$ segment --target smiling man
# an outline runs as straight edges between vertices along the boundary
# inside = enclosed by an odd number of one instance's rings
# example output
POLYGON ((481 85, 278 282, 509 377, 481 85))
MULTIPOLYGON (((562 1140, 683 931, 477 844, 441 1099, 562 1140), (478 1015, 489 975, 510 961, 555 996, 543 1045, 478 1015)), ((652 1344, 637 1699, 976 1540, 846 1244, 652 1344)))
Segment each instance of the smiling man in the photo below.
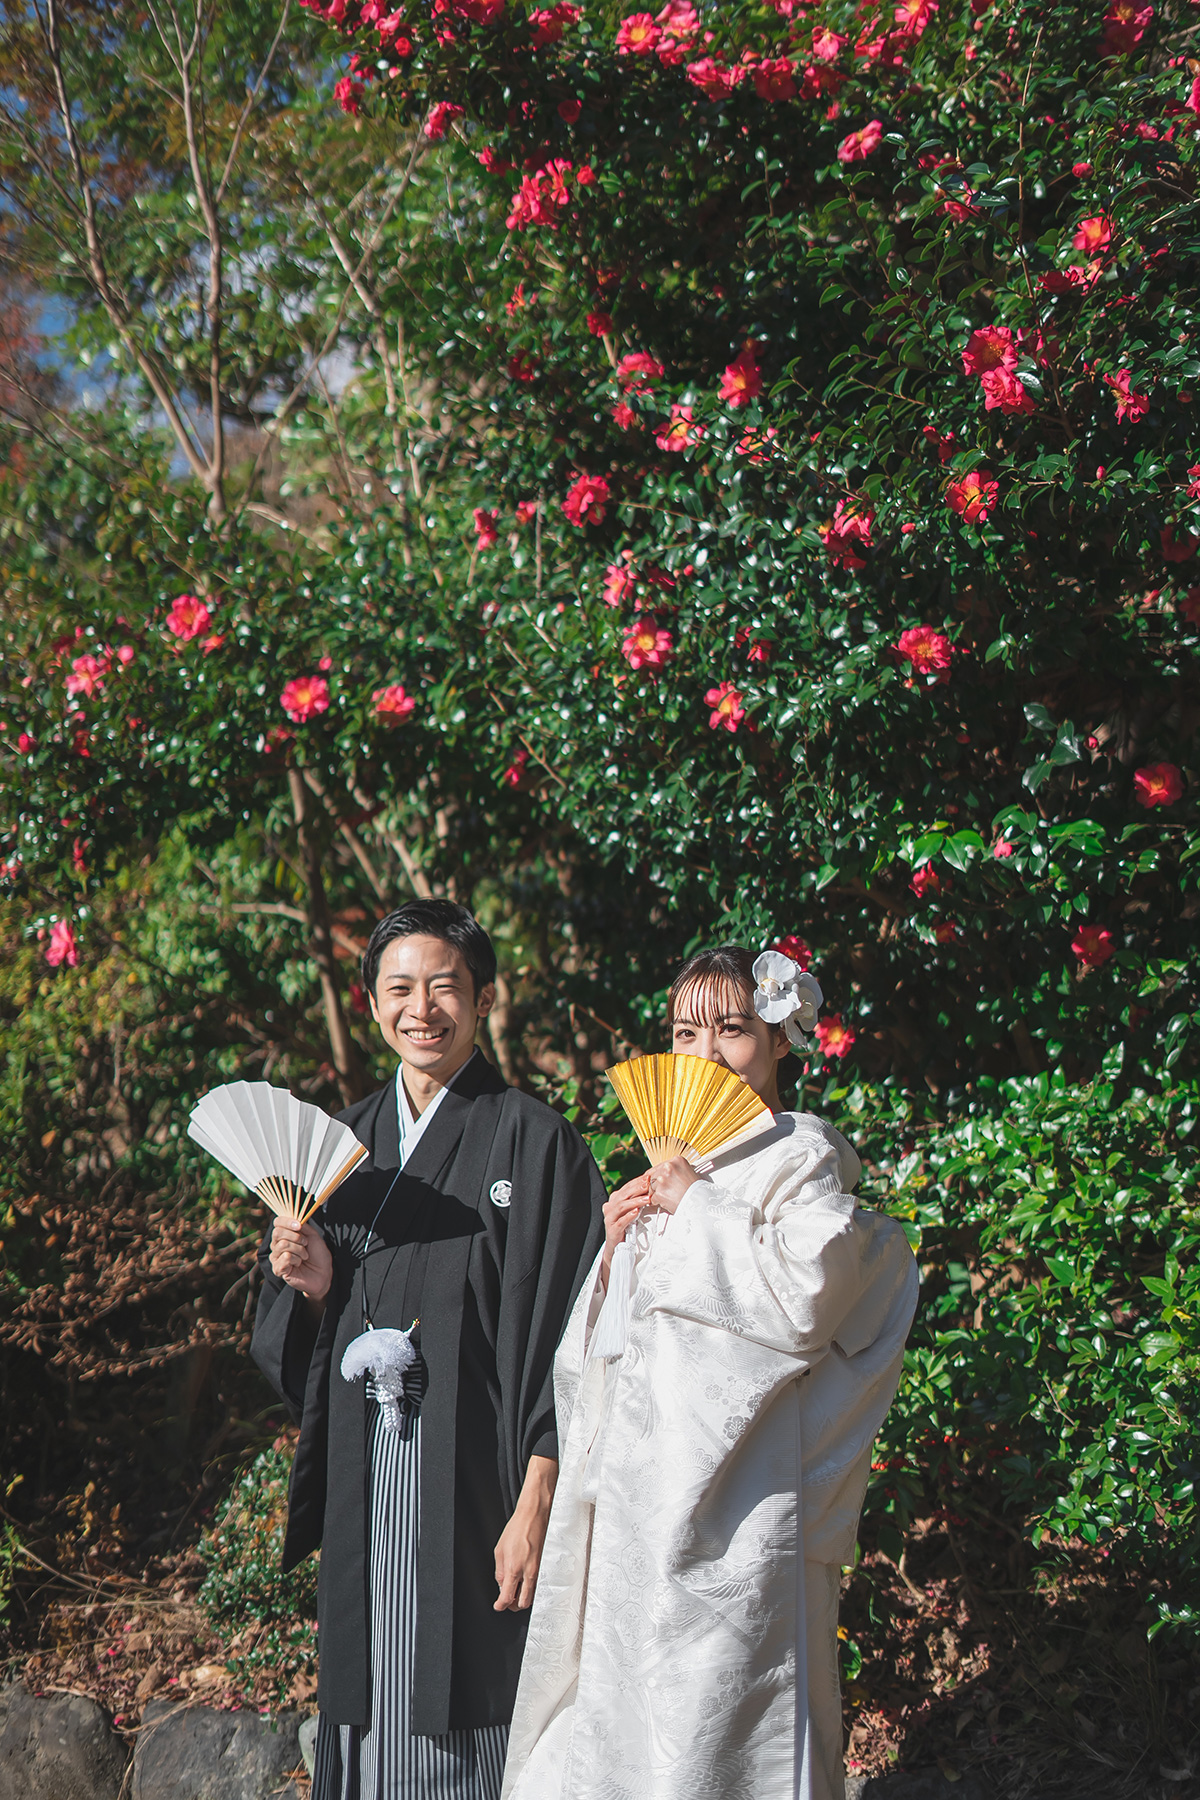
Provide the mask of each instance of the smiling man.
POLYGON ((576 1129, 550 1108, 505 1084, 475 1045, 476 1031, 493 1004, 496 961, 491 943, 470 912, 445 900, 413 901, 378 923, 363 958, 363 977, 383 1039, 400 1059, 394 1082, 343 1114, 371 1156, 305 1227, 277 1221, 259 1256, 264 1276, 252 1353, 300 1422, 284 1556, 288 1569, 319 1544, 319 1724, 312 1800, 498 1800, 516 1682, 558 1467, 552 1381, 553 1354, 581 1282, 603 1239, 601 1178, 576 1129), (341 1373, 347 1347, 364 1336, 370 1362, 386 1332, 406 1334, 413 1351, 398 1406, 384 1410, 370 1385, 341 1373))

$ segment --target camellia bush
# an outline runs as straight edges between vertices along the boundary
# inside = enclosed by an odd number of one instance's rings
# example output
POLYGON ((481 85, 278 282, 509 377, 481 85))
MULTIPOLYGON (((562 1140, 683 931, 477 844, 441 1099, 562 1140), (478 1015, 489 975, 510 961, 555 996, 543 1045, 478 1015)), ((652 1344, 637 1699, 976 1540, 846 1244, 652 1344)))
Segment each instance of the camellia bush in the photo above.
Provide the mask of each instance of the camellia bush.
MULTIPOLYGON (((308 937, 295 985, 322 992, 341 1091, 353 1086, 332 928, 390 891, 454 890, 496 923, 513 991, 534 980, 583 1087, 618 1047, 655 1047, 670 960, 696 941, 778 942, 819 973, 828 1006, 797 1088, 863 1148, 870 1195, 907 1219, 926 1279, 907 1379, 882 1446, 868 1516, 889 1554, 917 1512, 986 1524, 997 1508, 1048 1557, 1092 1543, 1140 1570, 1160 1621, 1195 1619, 1196 1151, 1200 1031, 1196 970, 1200 468, 1196 168, 1200 89, 1190 6, 961 4, 668 4, 652 14, 569 0, 533 11, 507 0, 335 0, 306 23, 313 62, 337 63, 336 102, 359 133, 417 168, 394 217, 435 222, 420 256, 363 300, 359 378, 339 414, 312 401, 278 427, 290 492, 314 498, 332 462, 370 444, 370 488, 287 542, 181 487, 166 529, 134 523, 128 493, 88 489, 87 552, 45 556, 32 477, 7 567, 12 645, 32 679, 5 692, 5 849, 16 891, 48 897, 29 921, 60 980, 88 953, 90 883, 185 814, 227 910, 264 905, 266 846, 280 845, 308 937)), ((620 1163, 615 1119, 604 1116, 601 1150, 620 1163)))

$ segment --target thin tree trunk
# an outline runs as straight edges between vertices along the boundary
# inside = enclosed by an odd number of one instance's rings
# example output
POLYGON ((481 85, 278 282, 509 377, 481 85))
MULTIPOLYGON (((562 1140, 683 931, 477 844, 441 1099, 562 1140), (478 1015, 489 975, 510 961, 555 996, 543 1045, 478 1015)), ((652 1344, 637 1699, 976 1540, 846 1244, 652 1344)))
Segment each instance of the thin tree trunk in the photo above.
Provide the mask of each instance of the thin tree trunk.
POLYGON ((306 887, 306 905, 310 953, 318 968, 332 1057, 343 1101, 347 1105, 361 1097, 363 1089, 363 1067, 343 1009, 335 957, 333 936, 318 847, 308 814, 308 792, 302 773, 293 766, 287 772, 306 887))

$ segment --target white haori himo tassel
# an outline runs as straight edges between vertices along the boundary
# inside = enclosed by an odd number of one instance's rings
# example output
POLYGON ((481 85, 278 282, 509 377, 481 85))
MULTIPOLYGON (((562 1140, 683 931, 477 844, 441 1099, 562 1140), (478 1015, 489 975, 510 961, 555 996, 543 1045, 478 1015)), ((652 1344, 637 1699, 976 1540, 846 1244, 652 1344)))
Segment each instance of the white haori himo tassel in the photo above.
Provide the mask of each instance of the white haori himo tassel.
POLYGON ((341 1374, 348 1382, 370 1373, 382 1410, 382 1423, 385 1429, 398 1432, 402 1426, 402 1417, 398 1403, 404 1396, 404 1375, 416 1362, 417 1352, 411 1340, 415 1325, 406 1331, 387 1328, 375 1329, 370 1327, 347 1346, 341 1364, 341 1374))
POLYGON ((589 1356, 608 1361, 619 1359, 623 1354, 628 1341, 634 1287, 636 1279, 636 1259, 630 1239, 636 1229, 636 1224, 614 1249, 605 1297, 595 1323, 588 1352, 589 1356))

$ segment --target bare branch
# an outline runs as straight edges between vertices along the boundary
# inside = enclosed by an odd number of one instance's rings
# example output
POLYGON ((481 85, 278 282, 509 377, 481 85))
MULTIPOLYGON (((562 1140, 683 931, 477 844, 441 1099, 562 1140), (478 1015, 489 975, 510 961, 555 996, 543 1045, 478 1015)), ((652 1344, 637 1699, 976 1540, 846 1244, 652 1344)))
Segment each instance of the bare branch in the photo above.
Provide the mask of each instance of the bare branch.
POLYGON ((243 133, 251 112, 267 76, 284 31, 290 10, 291 0, 285 0, 279 25, 257 79, 244 107, 236 128, 222 175, 215 194, 215 202, 219 206, 223 200, 240 146, 243 133))

